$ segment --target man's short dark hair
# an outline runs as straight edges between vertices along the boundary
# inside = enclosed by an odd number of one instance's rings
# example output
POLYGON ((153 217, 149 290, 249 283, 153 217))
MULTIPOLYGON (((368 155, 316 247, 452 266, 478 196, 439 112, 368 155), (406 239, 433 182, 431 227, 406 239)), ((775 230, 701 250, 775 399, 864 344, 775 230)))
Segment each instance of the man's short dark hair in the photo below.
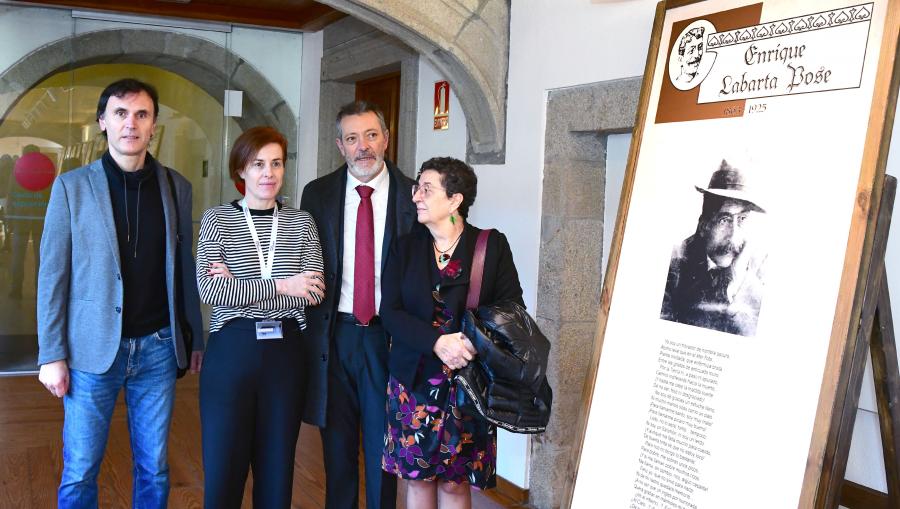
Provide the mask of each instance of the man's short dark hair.
POLYGON ((369 112, 373 113, 377 116, 383 132, 387 133, 387 128, 383 113, 377 105, 368 101, 361 100, 343 105, 340 109, 336 117, 336 128, 338 140, 343 138, 341 122, 344 117, 355 115, 361 115, 369 112))
POLYGON ((439 174, 440 180, 448 198, 457 193, 462 194, 463 198, 458 210, 461 217, 467 218, 470 206, 474 203, 477 192, 477 176, 472 168, 464 162, 451 157, 435 157, 424 162, 419 169, 418 175, 427 170, 433 170, 439 174))
POLYGON ((151 85, 132 78, 127 78, 115 82, 107 86, 101 94, 98 103, 96 115, 96 120, 99 121, 106 109, 110 97, 114 96, 118 98, 121 98, 129 94, 136 94, 142 92, 148 93, 152 100, 154 109, 153 116, 154 120, 158 117, 159 111, 158 98, 158 94, 155 88, 151 85))

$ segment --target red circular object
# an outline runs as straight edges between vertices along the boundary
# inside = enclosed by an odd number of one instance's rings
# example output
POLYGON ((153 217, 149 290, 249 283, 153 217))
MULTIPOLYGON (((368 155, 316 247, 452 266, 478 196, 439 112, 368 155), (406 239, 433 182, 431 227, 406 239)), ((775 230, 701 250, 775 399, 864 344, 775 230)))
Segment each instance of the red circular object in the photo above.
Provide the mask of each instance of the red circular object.
POLYGON ((235 181, 234 183, 235 187, 237 190, 241 195, 245 195, 245 183, 242 181, 235 181))
POLYGON ((27 190, 35 192, 47 188, 52 182, 55 176, 55 167, 51 159, 42 153, 36 152, 32 152, 23 155, 16 161, 14 169, 14 177, 20 186, 27 190))

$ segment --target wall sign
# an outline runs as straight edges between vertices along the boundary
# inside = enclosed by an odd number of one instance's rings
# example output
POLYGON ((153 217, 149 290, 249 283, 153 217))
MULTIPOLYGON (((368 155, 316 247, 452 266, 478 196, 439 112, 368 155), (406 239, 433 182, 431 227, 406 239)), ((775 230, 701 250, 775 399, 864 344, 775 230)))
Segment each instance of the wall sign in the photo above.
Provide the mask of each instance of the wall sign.
POLYGON ((439 81, 434 83, 434 130, 447 130, 449 126, 450 98, 450 85, 448 81, 439 81))

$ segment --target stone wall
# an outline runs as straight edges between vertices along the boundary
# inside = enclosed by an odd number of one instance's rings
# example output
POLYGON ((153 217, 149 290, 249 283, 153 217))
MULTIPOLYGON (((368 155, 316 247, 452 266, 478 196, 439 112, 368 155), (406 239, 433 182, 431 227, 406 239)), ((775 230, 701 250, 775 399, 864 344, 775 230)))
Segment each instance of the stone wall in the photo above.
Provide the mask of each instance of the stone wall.
POLYGON ((150 65, 176 73, 191 81, 219 102, 223 101, 226 84, 232 89, 244 91, 243 116, 235 119, 243 129, 258 125, 271 125, 277 128, 290 140, 295 140, 297 135, 296 119, 286 102, 265 77, 248 62, 226 48, 203 39, 175 32, 135 29, 117 29, 85 33, 59 40, 36 49, 0 74, 0 118, 4 118, 23 94, 44 79, 59 72, 88 65, 108 63, 121 63, 150 65))
POLYGON ((420 0, 412 3, 407 0, 319 0, 393 36, 429 59, 439 71, 451 81, 467 120, 469 162, 475 164, 501 164, 505 159, 505 137, 508 61, 509 53, 509 0, 420 0))
POLYGON ((600 300, 604 220, 606 158, 606 141, 609 134, 629 132, 633 127, 642 78, 637 77, 551 91, 548 98, 546 124, 541 236, 536 317, 538 324, 553 345, 548 373, 554 391, 553 414, 547 432, 534 438, 531 453, 529 505, 539 508, 558 508, 573 484, 566 477, 582 439, 573 435, 580 415, 587 410, 582 406, 582 393, 594 346, 600 300))

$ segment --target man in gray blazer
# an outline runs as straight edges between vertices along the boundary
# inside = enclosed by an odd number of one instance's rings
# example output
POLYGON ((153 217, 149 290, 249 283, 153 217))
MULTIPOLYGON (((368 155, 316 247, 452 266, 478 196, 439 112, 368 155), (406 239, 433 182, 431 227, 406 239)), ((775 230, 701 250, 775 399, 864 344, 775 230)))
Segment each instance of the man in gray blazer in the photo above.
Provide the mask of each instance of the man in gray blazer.
POLYGON ((60 175, 53 185, 46 214, 38 283, 37 312, 41 384, 64 402, 63 453, 64 465, 58 495, 59 508, 97 507, 97 479, 118 391, 124 387, 134 465, 133 507, 166 507, 169 489, 167 446, 177 372, 189 366, 194 373, 200 369, 203 348, 202 325, 191 244, 192 186, 183 176, 161 165, 147 152, 159 110, 157 93, 152 86, 130 78, 110 84, 100 95, 96 118, 108 141, 108 152, 91 164, 60 175))

